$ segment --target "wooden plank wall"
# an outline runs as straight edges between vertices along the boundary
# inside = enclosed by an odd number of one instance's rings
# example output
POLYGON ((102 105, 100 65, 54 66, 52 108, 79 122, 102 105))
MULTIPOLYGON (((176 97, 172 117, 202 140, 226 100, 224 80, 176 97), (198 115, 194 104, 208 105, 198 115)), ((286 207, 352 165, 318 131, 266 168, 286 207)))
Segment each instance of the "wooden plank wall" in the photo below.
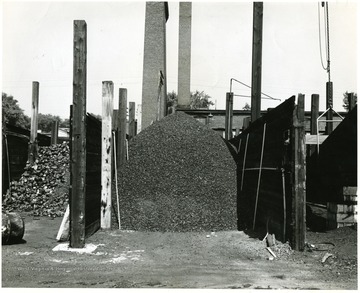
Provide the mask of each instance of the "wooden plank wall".
POLYGON ((86 122, 86 182, 85 215, 85 235, 86 237, 90 236, 100 228, 100 215, 101 207, 100 209, 101 199, 101 121, 87 113, 86 122))
POLYGON ((308 160, 308 170, 307 174, 308 182, 308 189, 307 196, 309 200, 313 202, 326 204, 328 202, 341 202, 343 199, 341 192, 343 186, 357 186, 357 105, 334 130, 326 140, 320 145, 319 158, 315 152, 308 160))
POLYGON ((238 193, 238 226, 239 230, 251 229, 274 233, 277 239, 284 241, 291 240, 295 232, 293 217, 294 213, 294 202, 296 198, 293 188, 295 166, 294 161, 294 129, 295 95, 254 122, 238 136, 229 141, 236 150, 235 159, 237 163, 238 193))

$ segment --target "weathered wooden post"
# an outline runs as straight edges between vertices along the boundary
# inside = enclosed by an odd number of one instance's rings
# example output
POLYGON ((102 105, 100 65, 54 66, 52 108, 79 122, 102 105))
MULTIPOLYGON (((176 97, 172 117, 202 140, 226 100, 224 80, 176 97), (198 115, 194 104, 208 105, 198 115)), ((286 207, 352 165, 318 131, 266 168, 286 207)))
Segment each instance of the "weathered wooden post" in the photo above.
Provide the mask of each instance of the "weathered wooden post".
POLYGON ((118 142, 117 163, 117 167, 120 168, 125 164, 126 160, 126 144, 127 122, 127 89, 125 88, 120 88, 119 91, 119 110, 118 123, 119 127, 118 134, 118 142))
POLYGON ((112 123, 113 101, 113 91, 114 87, 112 81, 103 81, 102 86, 102 146, 101 150, 102 154, 101 167, 102 168, 101 175, 101 206, 100 225, 102 229, 111 229, 111 207, 112 209, 111 194, 112 178, 111 173, 112 151, 112 123))
MULTIPOLYGON (((333 105, 333 83, 331 82, 327 82, 326 85, 326 108, 330 110, 326 113, 326 120, 333 120, 333 109, 332 111, 333 105)), ((326 134, 329 135, 332 133, 333 129, 333 122, 326 122, 326 134)))
POLYGON ((129 140, 135 137, 135 102, 130 102, 129 105, 129 140))
POLYGON ((74 41, 73 52, 74 56, 73 67, 73 104, 72 147, 71 167, 72 179, 72 183, 70 209, 70 246, 74 248, 83 248, 85 244, 85 203, 86 181, 86 94, 86 79, 87 57, 87 26, 85 20, 74 20, 74 41))
POLYGON ((262 66, 262 42, 263 20, 263 2, 253 2, 253 29, 252 52, 252 70, 251 93, 251 121, 253 122, 261 116, 261 88, 262 66))
POLYGON ((233 110, 233 94, 232 92, 228 92, 227 94, 226 92, 226 107, 225 126, 225 139, 228 140, 232 138, 232 128, 233 110))
POLYGON ((293 155, 292 172, 293 176, 292 181, 293 182, 292 189, 292 242, 292 247, 296 250, 302 251, 305 245, 306 227, 306 181, 305 138, 304 115, 304 101, 305 99, 303 94, 298 94, 298 103, 294 110, 293 116, 292 137, 292 149, 293 155))
POLYGON ((34 81, 32 84, 32 100, 31 119, 31 123, 30 138, 28 152, 28 159, 30 164, 33 165, 37 157, 38 147, 37 131, 38 129, 38 116, 39 94, 39 82, 34 81))
POLYGON ((59 122, 58 120, 54 120, 52 124, 51 141, 51 145, 56 145, 58 142, 58 134, 59 126, 59 122))
MULTIPOLYGON (((312 94, 311 99, 311 121, 310 134, 313 135, 317 135, 317 119, 319 116, 319 95, 317 94, 312 94)), ((315 152, 317 148, 316 145, 311 145, 310 148, 310 155, 311 155, 315 152)))
POLYGON ((354 93, 352 92, 353 93, 349 93, 348 96, 348 108, 349 106, 348 110, 349 112, 355 107, 356 103, 354 93))

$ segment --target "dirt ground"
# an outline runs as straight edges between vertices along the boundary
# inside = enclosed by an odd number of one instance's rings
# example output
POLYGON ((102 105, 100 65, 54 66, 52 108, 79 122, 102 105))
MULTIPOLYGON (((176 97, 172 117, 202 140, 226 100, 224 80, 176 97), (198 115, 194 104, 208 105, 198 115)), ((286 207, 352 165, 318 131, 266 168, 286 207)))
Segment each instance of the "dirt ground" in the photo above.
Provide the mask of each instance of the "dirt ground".
POLYGON ((29 215, 24 217, 26 226, 24 238, 25 243, 2 246, 2 287, 22 287, 29 288, 40 287, 65 288, 187 288, 256 289, 357 289, 357 231, 353 226, 325 232, 307 231, 307 247, 304 252, 294 252, 285 244, 278 243, 272 249, 277 256, 271 261, 271 255, 266 248, 266 241, 262 241, 261 237, 250 236, 240 231, 209 231, 205 233, 195 232, 177 233, 143 232, 115 230, 99 231, 86 240, 87 246, 94 246, 95 250, 90 253, 81 253, 70 251, 52 251, 59 244, 55 239, 62 218, 51 219, 46 217, 35 219, 29 215), (323 262, 326 253, 331 255, 323 262))

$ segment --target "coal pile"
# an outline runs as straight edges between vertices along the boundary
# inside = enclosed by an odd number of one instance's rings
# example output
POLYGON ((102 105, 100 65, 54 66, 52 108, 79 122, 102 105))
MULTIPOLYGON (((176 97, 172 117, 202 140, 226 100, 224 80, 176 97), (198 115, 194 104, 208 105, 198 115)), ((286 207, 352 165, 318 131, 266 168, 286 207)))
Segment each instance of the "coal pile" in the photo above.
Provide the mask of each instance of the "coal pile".
POLYGON ((129 142, 129 160, 118 173, 119 185, 121 224, 122 229, 149 231, 169 231, 173 232, 235 230, 237 229, 236 209, 236 165, 224 141, 219 134, 197 121, 193 117, 178 111, 153 124, 141 132, 129 142))
POLYGON ((18 181, 12 181, 10 184, 11 187, 3 200, 3 209, 9 212, 13 211, 20 212, 33 212, 35 216, 45 216, 56 217, 64 214, 68 200, 69 176, 69 150, 68 143, 64 143, 55 145, 48 147, 39 147, 38 156, 34 164, 31 166, 27 164, 21 177, 18 181))

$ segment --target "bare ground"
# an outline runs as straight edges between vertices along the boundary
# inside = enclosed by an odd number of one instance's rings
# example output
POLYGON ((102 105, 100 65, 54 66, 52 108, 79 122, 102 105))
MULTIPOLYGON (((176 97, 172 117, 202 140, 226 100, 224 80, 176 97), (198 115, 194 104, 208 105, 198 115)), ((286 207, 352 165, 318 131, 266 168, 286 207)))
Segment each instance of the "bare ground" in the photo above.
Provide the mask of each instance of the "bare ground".
POLYGON ((270 254, 266 249, 266 243, 258 237, 250 236, 241 231, 221 231, 213 233, 187 232, 182 233, 140 232, 116 230, 100 231, 87 239, 86 243, 97 245, 96 250, 91 253, 80 253, 65 251, 53 251, 52 249, 59 244, 55 239, 61 220, 60 218, 52 219, 44 217, 37 220, 30 216, 25 216, 26 230, 24 237, 25 243, 2 246, 2 287, 19 287, 32 288, 36 287, 69 288, 81 287, 92 288, 184 288, 293 289, 357 289, 357 231, 352 226, 326 232, 307 232, 307 240, 309 247, 303 252, 290 251, 288 245, 279 243, 272 249, 278 256, 273 260, 269 260, 270 254), (325 253, 332 254, 326 261, 322 262, 325 253))

